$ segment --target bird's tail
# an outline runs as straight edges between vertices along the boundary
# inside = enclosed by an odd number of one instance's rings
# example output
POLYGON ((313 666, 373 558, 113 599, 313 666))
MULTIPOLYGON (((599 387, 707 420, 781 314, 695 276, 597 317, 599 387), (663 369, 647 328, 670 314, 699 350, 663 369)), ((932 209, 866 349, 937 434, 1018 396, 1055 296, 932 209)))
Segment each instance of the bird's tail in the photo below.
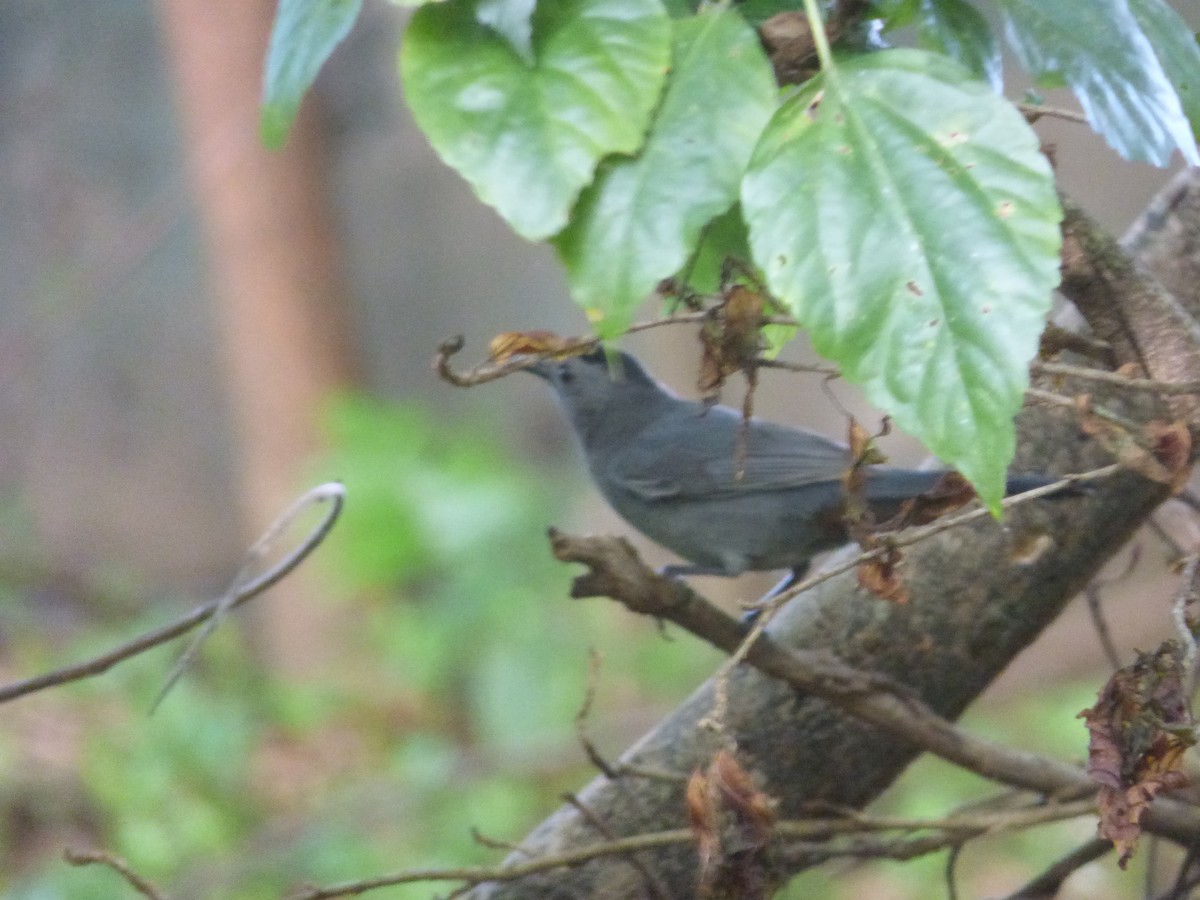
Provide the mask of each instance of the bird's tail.
MULTIPOLYGON (((907 470, 882 468, 869 473, 867 488, 867 497, 872 502, 896 502, 930 492, 946 474, 944 470, 907 470)), ((1006 483, 1006 497, 1018 494, 1053 483, 1060 479, 1056 476, 1037 473, 1009 474, 1006 483)), ((1054 497, 1077 495, 1082 492, 1078 486, 1072 486, 1050 495, 1054 497)))

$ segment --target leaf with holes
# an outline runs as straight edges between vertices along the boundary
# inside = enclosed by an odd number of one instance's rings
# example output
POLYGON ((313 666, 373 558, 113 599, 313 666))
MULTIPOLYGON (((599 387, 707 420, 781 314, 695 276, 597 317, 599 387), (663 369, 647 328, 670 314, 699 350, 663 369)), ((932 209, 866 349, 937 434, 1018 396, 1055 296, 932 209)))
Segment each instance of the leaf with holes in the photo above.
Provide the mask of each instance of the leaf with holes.
POLYGON ((772 290, 810 333, 816 350, 837 363, 849 380, 862 385, 869 399, 971 481, 991 510, 998 513, 1007 467, 1016 446, 1013 419, 1027 385, 1027 374, 1058 278, 1061 213, 1050 168, 1032 131, 1014 108, 949 58, 919 51, 892 50, 849 59, 815 79, 778 111, 759 144, 743 185, 742 200, 754 256, 772 290))

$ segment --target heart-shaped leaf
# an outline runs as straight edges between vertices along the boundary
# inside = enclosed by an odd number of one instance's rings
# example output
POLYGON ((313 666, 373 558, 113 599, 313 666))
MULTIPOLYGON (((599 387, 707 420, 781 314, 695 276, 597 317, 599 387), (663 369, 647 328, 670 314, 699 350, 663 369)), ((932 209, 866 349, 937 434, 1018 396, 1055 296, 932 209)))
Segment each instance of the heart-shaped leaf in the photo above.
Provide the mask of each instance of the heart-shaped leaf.
POLYGON ((670 57, 670 23, 659 0, 558 0, 538 4, 531 19, 530 61, 487 19, 495 4, 488 3, 481 22, 477 0, 448 0, 418 9, 406 32, 399 62, 406 96, 417 122, 442 158, 466 178, 481 199, 496 208, 518 233, 534 241, 546 238, 561 230, 581 189, 592 180, 598 160, 611 153, 634 153, 641 144, 664 81, 670 57))

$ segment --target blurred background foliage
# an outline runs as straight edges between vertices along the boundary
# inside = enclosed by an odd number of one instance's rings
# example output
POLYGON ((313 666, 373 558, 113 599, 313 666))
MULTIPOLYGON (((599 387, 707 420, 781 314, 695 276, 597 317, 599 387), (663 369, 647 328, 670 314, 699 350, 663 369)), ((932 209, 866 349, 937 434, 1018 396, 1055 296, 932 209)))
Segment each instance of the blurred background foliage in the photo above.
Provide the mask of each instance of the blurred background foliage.
MULTIPOLYGON (((567 601, 572 570, 551 560, 545 527, 611 532, 621 527, 586 488, 556 413, 534 378, 514 378, 464 393, 436 381, 428 362, 440 338, 466 331, 472 349, 503 329, 583 330, 548 251, 515 238, 432 154, 408 119, 396 86, 394 56, 404 13, 375 0, 321 75, 296 131, 325 192, 334 304, 345 313, 346 376, 306 406, 288 406, 309 374, 274 341, 292 334, 269 316, 246 320, 261 292, 230 288, 229 255, 257 261, 269 251, 252 240, 291 213, 278 212, 291 190, 263 178, 290 157, 267 155, 258 144, 257 96, 272 0, 10 0, 0 5, 0 537, 0 682, 18 679, 102 652, 219 594, 259 529, 299 490, 330 477, 345 481, 350 501, 333 537, 293 578, 228 619, 155 714, 147 713, 181 647, 162 648, 93 680, 0 705, 0 897, 40 900, 128 898, 131 890, 109 870, 66 866, 63 848, 108 849, 178 898, 272 898, 299 884, 366 877, 403 868, 494 862, 503 853, 473 840, 471 831, 512 842, 593 775, 574 732, 594 649, 604 658, 588 729, 601 752, 613 758, 717 666, 713 650, 600 601, 567 601), (223 242, 211 224, 215 202, 249 204, 261 184, 252 234, 223 242), (205 122, 187 76, 189 60, 241 90, 207 101, 230 121, 205 122), (305 439, 260 449, 256 471, 245 448, 298 426, 305 439), (261 357, 265 369, 249 377, 232 361, 240 351, 261 357), (244 157, 261 166, 244 182, 221 182, 244 157)), ((1086 736, 1075 717, 1104 679, 1085 611, 1077 605, 968 717, 968 724, 1016 744, 1082 758, 1086 736)), ((1165 177, 1158 169, 1117 162, 1084 131, 1046 120, 1038 129, 1056 149, 1063 185, 1119 233, 1165 177)), ((1092 831, 1087 821, 973 846, 958 863, 967 895, 1005 894, 1092 831)), ((945 853, 912 864, 833 865, 790 886, 785 896, 911 900, 944 895, 945 853)), ((880 811, 939 816, 988 786, 925 759, 882 801, 880 811)), ((816 386, 766 378, 755 404, 761 414, 837 433, 844 419, 816 386)), ((679 333, 629 341, 668 382, 683 387, 695 380, 695 336, 679 333)), ((1168 616, 1147 615, 1144 600, 1166 590, 1137 581, 1138 604, 1109 604, 1120 646, 1153 646, 1168 616)), ((1102 860, 1073 878, 1070 898, 1140 897, 1142 878, 1102 860)), ((698 583, 729 599, 756 595, 755 583, 698 583)), ((447 892, 425 884, 375 896, 424 898, 447 892)), ((309 283, 302 277, 275 288, 285 301, 309 283)), ((1163 572, 1161 553, 1142 553, 1152 571, 1163 572)))
MULTIPOLYGON (((72 868, 56 859, 62 846, 104 847, 179 897, 255 898, 281 896, 299 884, 351 880, 405 868, 486 864, 498 856, 471 833, 511 842, 594 774, 579 745, 573 721, 588 691, 590 651, 603 659, 587 729, 603 753, 613 755, 717 666, 717 652, 673 630, 662 633, 610 603, 565 600, 571 573, 550 558, 543 530, 579 480, 564 470, 531 467, 479 438, 492 430, 484 415, 449 428, 422 409, 349 394, 332 403, 326 421, 329 449, 313 474, 344 480, 351 498, 340 524, 313 564, 324 570, 339 629, 332 639, 345 649, 336 680, 301 683, 274 677, 256 660, 246 634, 225 626, 207 644, 197 664, 151 717, 147 712, 178 650, 162 651, 125 663, 104 677, 9 707, 0 737, 3 896, 22 899, 128 897, 129 888, 109 871, 72 868)), ((1080 754, 1085 734, 1074 714, 1094 697, 1094 685, 1083 683, 1008 702, 971 718, 970 725, 997 739, 1070 757, 1080 754)), ((915 900, 943 892, 945 854, 914 862, 834 867, 802 878, 781 896, 915 900)), ((1087 838, 1093 825, 1077 822, 989 840, 965 853, 960 876, 973 888, 1010 885, 1087 838)), ((985 782, 939 761, 923 759, 889 794, 878 811, 914 817, 936 817, 993 792, 985 782)), ((165 605, 92 623, 63 648, 31 629, 5 656, 24 671, 36 671, 104 649, 164 620, 165 605)), ((1083 897, 1129 897, 1111 871, 1088 883, 1083 897)), ((378 896, 424 898, 439 893, 434 885, 381 890, 378 896)))
MULTIPOLYGON (((565 602, 570 573, 550 557, 543 533, 557 503, 578 482, 559 471, 534 470, 479 437, 490 430, 484 420, 449 428, 415 405, 398 406, 355 394, 332 402, 327 420, 329 451, 315 469, 345 481, 350 498, 342 520, 314 563, 328 574, 326 602, 337 610, 338 643, 347 648, 336 681, 290 684, 257 665, 243 634, 225 627, 205 646, 201 660, 151 717, 146 714, 174 657, 163 651, 123 664, 107 676, 24 703, 53 708, 54 719, 39 726, 74 731, 70 760, 20 760, 30 750, 19 728, 0 731, 0 758, 10 775, 0 797, 5 808, 5 895, 19 898, 126 896, 129 889, 108 872, 68 868, 26 845, 42 827, 44 839, 64 840, 58 815, 72 810, 77 842, 106 847, 180 896, 277 897, 287 885, 349 879, 399 868, 486 862, 496 853, 472 840, 471 829, 510 841, 591 774, 574 732, 574 719, 588 691, 590 649, 604 657, 588 730, 610 754, 693 687, 718 661, 717 653, 684 636, 669 641, 651 625, 598 602, 565 602), (48 795, 60 797, 59 809, 45 809, 48 795)), ((22 670, 35 671, 96 652, 164 619, 161 607, 88 628, 67 647, 51 648, 34 633, 8 651, 22 670)), ((428 885, 393 891, 394 896, 429 897, 428 885)))

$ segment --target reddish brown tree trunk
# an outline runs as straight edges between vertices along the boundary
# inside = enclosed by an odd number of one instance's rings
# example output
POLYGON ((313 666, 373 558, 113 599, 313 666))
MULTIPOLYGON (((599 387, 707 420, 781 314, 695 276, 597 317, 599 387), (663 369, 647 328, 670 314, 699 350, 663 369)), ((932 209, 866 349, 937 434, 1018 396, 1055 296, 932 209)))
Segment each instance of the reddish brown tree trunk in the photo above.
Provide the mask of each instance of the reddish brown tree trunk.
MULTIPOLYGON (((244 520, 248 537, 277 515, 302 486, 304 464, 315 447, 315 422, 325 397, 351 380, 352 370, 345 290, 339 274, 339 254, 328 196, 321 140, 311 109, 301 114, 283 152, 266 151, 257 136, 264 61, 275 4, 269 0, 161 0, 159 10, 166 46, 176 78, 187 161, 207 242, 231 402, 239 432, 244 520)), ((260 602, 262 648, 273 661, 292 671, 310 671, 328 636, 315 604, 308 602, 312 578, 293 578, 260 602)))

